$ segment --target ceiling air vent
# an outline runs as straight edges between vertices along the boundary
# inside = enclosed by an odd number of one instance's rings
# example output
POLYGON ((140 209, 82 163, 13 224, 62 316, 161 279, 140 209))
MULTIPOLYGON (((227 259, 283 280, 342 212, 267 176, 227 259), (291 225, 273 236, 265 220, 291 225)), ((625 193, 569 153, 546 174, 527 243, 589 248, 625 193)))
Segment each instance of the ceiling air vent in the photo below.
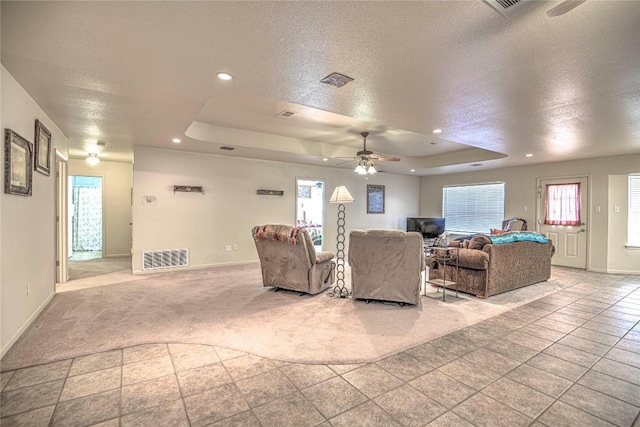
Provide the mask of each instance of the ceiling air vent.
POLYGON ((541 3, 541 0, 482 0, 491 6, 496 10, 506 17, 510 17, 517 13, 519 13, 537 4, 541 3))
POLYGON ((320 82, 340 88, 350 82, 354 80, 354 79, 342 74, 334 72, 321 80, 320 82))
POLYGON ((289 118, 295 114, 296 113, 291 111, 285 110, 276 115, 276 117, 287 118, 289 118))
POLYGON ((236 148, 235 147, 225 146, 221 146, 220 148, 221 150, 232 151, 236 148))

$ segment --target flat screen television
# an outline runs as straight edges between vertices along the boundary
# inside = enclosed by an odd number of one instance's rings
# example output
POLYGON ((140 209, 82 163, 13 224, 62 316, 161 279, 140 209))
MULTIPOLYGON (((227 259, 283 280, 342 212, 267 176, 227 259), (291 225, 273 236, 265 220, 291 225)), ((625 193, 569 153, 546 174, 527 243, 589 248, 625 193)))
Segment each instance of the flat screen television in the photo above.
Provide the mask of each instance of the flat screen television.
POLYGON ((436 238, 445 232, 445 218, 429 218, 409 217, 407 221, 406 231, 413 231, 421 233, 424 239, 432 239, 436 238))

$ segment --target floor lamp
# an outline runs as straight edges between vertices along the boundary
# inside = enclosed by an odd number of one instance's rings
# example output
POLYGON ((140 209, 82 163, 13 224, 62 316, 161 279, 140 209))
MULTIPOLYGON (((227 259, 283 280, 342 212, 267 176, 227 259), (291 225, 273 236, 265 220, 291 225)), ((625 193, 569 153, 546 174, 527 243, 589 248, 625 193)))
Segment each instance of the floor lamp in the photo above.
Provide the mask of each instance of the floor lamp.
POLYGON ((346 288, 344 279, 345 277, 344 257, 345 241, 345 208, 344 204, 354 202, 353 198, 345 186, 338 186, 335 189, 328 203, 339 204, 338 209, 336 259, 336 284, 333 289, 328 292, 330 296, 342 298, 348 298, 350 291, 346 288))

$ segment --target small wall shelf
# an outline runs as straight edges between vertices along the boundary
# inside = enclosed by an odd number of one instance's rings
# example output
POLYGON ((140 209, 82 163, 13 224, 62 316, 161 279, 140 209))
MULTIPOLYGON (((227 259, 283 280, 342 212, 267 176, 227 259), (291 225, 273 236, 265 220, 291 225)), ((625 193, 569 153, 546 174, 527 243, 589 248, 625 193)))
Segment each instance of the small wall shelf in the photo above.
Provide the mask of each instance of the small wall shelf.
POLYGON ((265 195, 278 196, 282 196, 284 195, 284 191, 282 190, 272 190, 258 189, 257 192, 258 195, 265 195))
POLYGON ((205 194, 204 190, 202 186, 193 186, 179 185, 175 185, 174 184, 173 189, 174 194, 177 192, 199 193, 203 195, 205 194))

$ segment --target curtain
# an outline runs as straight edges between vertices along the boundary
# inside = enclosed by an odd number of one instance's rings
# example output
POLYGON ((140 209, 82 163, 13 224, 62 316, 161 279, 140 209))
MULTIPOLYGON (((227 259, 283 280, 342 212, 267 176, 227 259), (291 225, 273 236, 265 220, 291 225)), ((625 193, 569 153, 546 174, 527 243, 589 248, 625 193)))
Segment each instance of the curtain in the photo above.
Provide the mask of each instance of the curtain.
POLYGON ((73 250, 78 251, 85 251, 102 250, 102 189, 94 187, 80 187, 74 186, 72 195, 73 199, 73 226, 74 230, 73 237, 73 250))
POLYGON ((580 199, 580 183, 572 183, 568 184, 551 184, 546 186, 545 206, 546 206, 544 223, 547 225, 554 225, 573 226, 581 224, 580 199))

